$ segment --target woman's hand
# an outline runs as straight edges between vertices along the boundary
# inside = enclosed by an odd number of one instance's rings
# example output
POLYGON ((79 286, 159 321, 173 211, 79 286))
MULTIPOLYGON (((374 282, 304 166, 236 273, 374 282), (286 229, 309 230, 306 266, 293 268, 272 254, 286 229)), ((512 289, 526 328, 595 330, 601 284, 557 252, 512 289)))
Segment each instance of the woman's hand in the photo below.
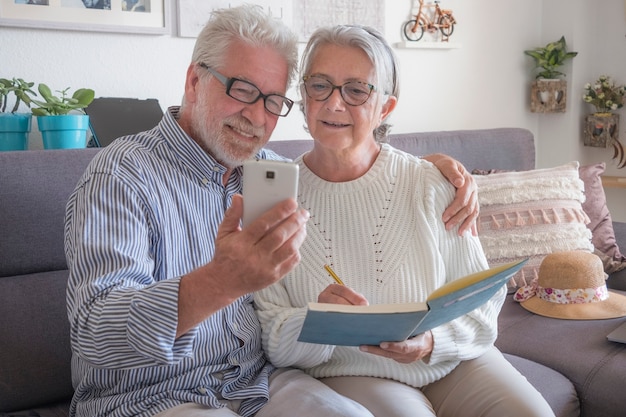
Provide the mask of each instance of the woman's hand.
POLYGON ((323 290, 318 296, 318 302, 321 303, 341 304, 348 305, 368 305, 367 299, 361 294, 356 292, 347 286, 336 284, 331 284, 323 290))
POLYGON ((377 346, 364 345, 359 347, 361 351, 389 358, 401 363, 406 364, 421 360, 431 354, 434 344, 434 340, 431 331, 428 331, 402 342, 384 342, 377 346))
POLYGON ((477 186, 472 176, 460 162, 444 154, 435 154, 422 157, 427 160, 435 165, 449 182, 456 187, 456 192, 454 200, 443 213, 442 218, 445 224, 447 231, 460 224, 458 235, 462 235, 469 230, 475 237, 477 233, 476 221, 479 214, 479 207, 477 191, 477 186))

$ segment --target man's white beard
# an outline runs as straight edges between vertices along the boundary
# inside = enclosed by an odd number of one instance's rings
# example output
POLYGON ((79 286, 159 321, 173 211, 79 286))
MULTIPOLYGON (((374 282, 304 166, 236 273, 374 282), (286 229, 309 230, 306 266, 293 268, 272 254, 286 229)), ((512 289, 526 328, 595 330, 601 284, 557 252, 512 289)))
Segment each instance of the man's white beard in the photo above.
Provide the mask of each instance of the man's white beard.
POLYGON ((233 169, 241 165, 246 160, 253 158, 256 153, 265 145, 265 130, 253 127, 248 120, 239 115, 235 115, 223 120, 217 121, 210 125, 208 115, 212 111, 207 103, 204 95, 200 95, 199 100, 192 108, 191 126, 194 138, 203 149, 209 153, 218 161, 226 167, 233 169), (246 143, 247 146, 241 146, 241 142, 227 134, 228 125, 255 136, 256 143, 246 143))

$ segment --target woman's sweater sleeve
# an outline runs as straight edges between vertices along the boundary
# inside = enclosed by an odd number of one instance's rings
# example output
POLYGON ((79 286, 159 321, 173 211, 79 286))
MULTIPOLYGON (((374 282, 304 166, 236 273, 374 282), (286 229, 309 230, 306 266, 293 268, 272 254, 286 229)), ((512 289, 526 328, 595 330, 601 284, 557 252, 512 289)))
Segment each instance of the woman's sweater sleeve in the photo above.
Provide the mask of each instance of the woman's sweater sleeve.
MULTIPOLYGON (((466 360, 476 358, 485 352, 495 341, 497 334, 497 318, 506 294, 506 289, 504 285, 486 304, 459 318, 432 330, 434 341, 434 348, 427 363, 433 364, 450 360, 466 360)), ((478 237, 467 233, 463 236, 457 236, 457 229, 447 230, 440 226, 442 222, 435 222, 433 226, 439 242, 439 250, 446 268, 446 282, 453 281, 462 277, 488 268, 488 264, 478 237)), ((424 176, 424 187, 427 191, 424 200, 425 210, 432 219, 437 219, 454 197, 454 188, 447 183, 441 181, 439 172, 435 170, 424 176)))
POLYGON ((292 366, 302 368, 309 368, 328 361, 333 353, 334 346, 306 343, 297 341, 306 313, 306 307, 292 307, 286 290, 281 282, 278 282, 254 294, 255 303, 262 328, 262 339, 263 347, 269 359, 275 366, 280 367, 292 366))

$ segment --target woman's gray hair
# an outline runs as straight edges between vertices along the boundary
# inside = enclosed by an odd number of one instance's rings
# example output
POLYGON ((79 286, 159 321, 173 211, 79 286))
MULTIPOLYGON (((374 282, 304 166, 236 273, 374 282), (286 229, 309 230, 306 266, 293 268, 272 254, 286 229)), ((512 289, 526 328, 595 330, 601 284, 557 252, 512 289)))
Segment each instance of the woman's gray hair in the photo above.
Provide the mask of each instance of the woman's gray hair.
MULTIPOLYGON (((334 45, 354 47, 361 49, 369 58, 374 67, 376 76, 376 87, 382 95, 399 97, 399 79, 397 57, 388 43, 380 32, 371 27, 356 25, 338 25, 331 27, 323 27, 316 30, 311 36, 302 55, 300 71, 301 76, 308 75, 319 47, 330 44, 334 45)), ((373 131, 376 141, 381 142, 386 141, 391 125, 384 121, 373 131)), ((304 100, 306 100, 306 92, 301 81, 300 90, 303 100, 300 107, 304 112, 304 100)))
POLYGON ((286 60, 288 67, 288 87, 294 79, 296 73, 298 60, 297 37, 289 28, 280 21, 264 11, 261 6, 246 4, 238 7, 220 9, 213 11, 209 20, 204 27, 197 38, 192 56, 192 63, 203 63, 211 67, 219 67, 223 64, 224 58, 232 44, 239 40, 253 46, 268 46, 274 48, 286 60))

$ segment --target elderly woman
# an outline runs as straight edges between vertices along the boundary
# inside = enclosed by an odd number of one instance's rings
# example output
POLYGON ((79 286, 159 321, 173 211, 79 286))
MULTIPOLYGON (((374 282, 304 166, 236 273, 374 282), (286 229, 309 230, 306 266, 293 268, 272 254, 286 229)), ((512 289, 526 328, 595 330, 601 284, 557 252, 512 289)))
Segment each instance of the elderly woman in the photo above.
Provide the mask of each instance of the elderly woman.
POLYGON ((431 163, 395 149, 384 141, 389 126, 385 123, 398 101, 398 70, 394 53, 382 36, 371 28, 356 26, 338 26, 316 30, 308 43, 302 56, 301 75, 302 107, 308 128, 314 140, 314 149, 295 160, 300 165, 299 204, 310 212, 306 240, 301 248, 302 262, 281 281, 257 293, 255 298, 263 330, 263 346, 274 365, 302 368, 340 393, 357 401, 378 417, 415 416, 553 416, 551 409, 538 392, 506 360, 494 346, 497 333, 497 317, 505 296, 504 287, 485 305, 458 319, 402 342, 385 342, 377 346, 346 347, 303 343, 297 341, 309 301, 345 304, 420 302, 441 285, 489 267, 477 237, 445 228, 440 215, 454 198, 454 189, 431 163), (345 285, 333 284, 324 268, 327 263, 344 281, 345 285))

